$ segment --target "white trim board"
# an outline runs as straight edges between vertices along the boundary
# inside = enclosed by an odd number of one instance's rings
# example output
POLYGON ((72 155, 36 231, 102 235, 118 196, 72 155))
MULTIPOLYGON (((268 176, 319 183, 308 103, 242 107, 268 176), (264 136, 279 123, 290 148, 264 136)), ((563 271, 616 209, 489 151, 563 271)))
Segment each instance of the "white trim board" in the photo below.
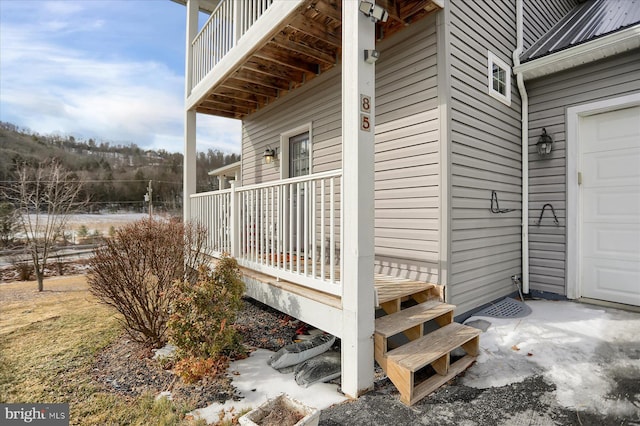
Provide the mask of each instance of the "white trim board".
POLYGON ((576 299, 581 297, 581 284, 579 273, 581 269, 580 260, 581 243, 579 226, 581 217, 580 206, 581 189, 578 185, 578 179, 580 152, 580 148, 578 143, 579 135, 580 118, 614 110, 640 105, 640 92, 566 108, 566 117, 567 145, 566 149, 567 165, 566 173, 567 191, 567 253, 566 272, 566 294, 569 299, 576 299))
POLYGON ((585 64, 640 47, 640 24, 631 27, 561 51, 526 62, 514 68, 514 73, 522 73, 524 79, 529 80, 585 64))

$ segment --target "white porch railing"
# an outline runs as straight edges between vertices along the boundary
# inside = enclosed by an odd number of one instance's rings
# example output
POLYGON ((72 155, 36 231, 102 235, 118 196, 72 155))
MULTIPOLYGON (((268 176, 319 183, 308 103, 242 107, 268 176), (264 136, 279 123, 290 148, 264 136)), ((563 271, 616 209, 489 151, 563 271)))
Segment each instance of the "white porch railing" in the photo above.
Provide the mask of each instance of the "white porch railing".
POLYGON ((231 240, 231 235, 232 189, 223 190, 191 195, 191 214, 193 219, 206 227, 207 231, 206 239, 203 245, 204 250, 211 256, 219 257, 224 253, 232 253, 231 240))
POLYGON ((237 188, 233 184, 232 189, 192 195, 191 200, 192 219, 206 225, 209 230, 205 248, 214 257, 226 252, 236 258, 241 266, 335 295, 341 294, 340 264, 341 170, 300 177, 237 188))
POLYGON ((246 32, 270 6, 274 0, 221 0, 201 30, 192 42, 193 55, 192 78, 192 88, 196 86, 231 49, 246 32))

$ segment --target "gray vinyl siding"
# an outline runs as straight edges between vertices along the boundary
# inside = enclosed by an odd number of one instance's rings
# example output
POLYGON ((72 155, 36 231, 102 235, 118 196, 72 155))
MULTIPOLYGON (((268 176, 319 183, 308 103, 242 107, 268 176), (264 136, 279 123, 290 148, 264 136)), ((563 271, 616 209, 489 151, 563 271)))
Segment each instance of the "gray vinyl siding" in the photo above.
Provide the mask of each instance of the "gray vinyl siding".
POLYGON ((400 33, 381 44, 381 58, 376 64, 376 135, 375 158, 375 236, 376 272, 438 283, 440 223, 439 109, 437 87, 437 54, 435 16, 431 16, 400 33))
POLYGON ((280 134, 312 122, 312 173, 341 168, 341 76, 338 67, 323 75, 318 77, 302 88, 285 96, 273 104, 243 120, 242 151, 242 176, 244 185, 248 185, 280 179, 280 167, 289 167, 285 164, 263 164, 263 154, 268 145, 272 148, 280 147, 280 134))
POLYGON ((523 33, 524 45, 525 50, 529 48, 534 43, 545 34, 561 19, 580 2, 577 0, 541 0, 537 1, 523 1, 523 13, 524 29, 523 33))
MULTIPOLYGON (((434 282, 438 282, 440 224, 439 107, 437 94, 437 76, 435 16, 431 16, 398 33, 378 46, 381 56, 376 65, 375 226, 376 272, 434 282)), ((298 126, 312 122, 312 173, 341 168, 341 78, 339 64, 334 70, 313 80, 306 86, 288 95, 243 120, 242 173, 244 185, 279 179, 279 169, 263 163, 262 158, 265 148, 279 146, 280 134, 298 126)))
POLYGON ((488 95, 487 56, 490 51, 508 64, 512 64, 511 55, 516 43, 514 2, 507 0, 491 2, 491 8, 476 7, 473 2, 450 2, 450 71, 451 75, 450 114, 450 208, 451 214, 450 269, 448 293, 450 303, 457 304, 457 315, 490 302, 515 290, 509 276, 521 272, 521 183, 520 100, 513 80, 511 90, 511 107, 488 95), (509 213, 499 214, 490 212, 492 189, 497 192, 501 209, 515 209, 509 213))
POLYGON ((569 107, 640 91, 640 49, 618 56, 527 82, 527 89, 529 96, 529 151, 530 159, 529 168, 530 200, 529 204, 530 266, 530 285, 532 289, 562 294, 566 294, 565 274, 566 268, 566 148, 566 109, 569 107), (554 138, 553 150, 549 159, 540 159, 536 151, 535 145, 543 127, 554 138), (541 225, 537 225, 542 208, 545 203, 552 203, 561 225, 556 226, 548 207, 541 225))

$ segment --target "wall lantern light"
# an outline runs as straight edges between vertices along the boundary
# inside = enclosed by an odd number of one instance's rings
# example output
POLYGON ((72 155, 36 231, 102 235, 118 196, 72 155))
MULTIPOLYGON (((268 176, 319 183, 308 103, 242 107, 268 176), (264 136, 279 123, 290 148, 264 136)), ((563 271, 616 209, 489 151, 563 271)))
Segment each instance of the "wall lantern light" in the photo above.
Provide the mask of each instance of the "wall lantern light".
POLYGON ((264 160, 266 164, 270 164, 275 160, 277 159, 277 154, 276 150, 273 149, 268 146, 265 150, 264 155, 264 160))
POLYGON ((549 156, 552 150, 552 145, 553 141, 551 137, 547 133, 545 128, 543 128, 542 133, 538 140, 536 144, 538 154, 543 158, 545 158, 549 156))

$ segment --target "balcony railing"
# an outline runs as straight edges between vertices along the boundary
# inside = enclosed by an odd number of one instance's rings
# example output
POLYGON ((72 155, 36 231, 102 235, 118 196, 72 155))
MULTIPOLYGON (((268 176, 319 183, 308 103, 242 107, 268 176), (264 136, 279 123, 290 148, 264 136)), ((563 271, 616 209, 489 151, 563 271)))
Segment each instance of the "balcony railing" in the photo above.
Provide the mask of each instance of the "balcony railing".
POLYGON ((238 41, 268 8, 275 0, 222 0, 207 21, 192 43, 193 52, 192 83, 193 89, 237 43, 238 41))
POLYGON ((192 219, 204 224, 209 230, 205 247, 212 256, 218 256, 226 252, 235 257, 242 266, 302 285, 332 294, 340 294, 341 288, 340 271, 341 170, 328 172, 237 188, 233 184, 232 189, 192 195, 191 200, 192 219))

